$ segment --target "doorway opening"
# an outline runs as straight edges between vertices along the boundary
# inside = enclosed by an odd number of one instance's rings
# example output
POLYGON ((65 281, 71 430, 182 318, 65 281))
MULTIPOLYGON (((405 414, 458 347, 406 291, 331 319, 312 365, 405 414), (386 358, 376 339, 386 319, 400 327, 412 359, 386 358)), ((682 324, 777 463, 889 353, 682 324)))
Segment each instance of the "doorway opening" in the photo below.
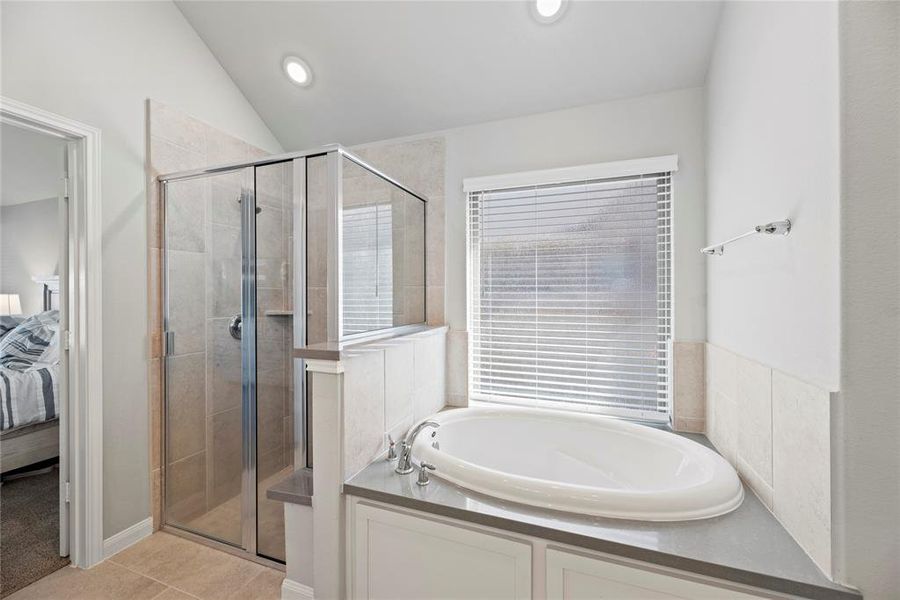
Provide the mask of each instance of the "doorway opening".
POLYGON ((57 136, 5 122, 0 125, 0 260, 0 505, 0 544, 5 552, 0 587, 4 596, 69 564, 68 505, 65 498, 68 470, 66 441, 68 364, 63 346, 69 318, 66 278, 68 271, 69 221, 68 168, 74 143, 57 136))
POLYGON ((3 596, 70 562, 79 568, 89 568, 103 559, 102 500, 102 380, 100 162, 100 131, 94 127, 0 96, 0 166, 3 176, 0 185, 0 370, 0 492, 2 496, 3 596))

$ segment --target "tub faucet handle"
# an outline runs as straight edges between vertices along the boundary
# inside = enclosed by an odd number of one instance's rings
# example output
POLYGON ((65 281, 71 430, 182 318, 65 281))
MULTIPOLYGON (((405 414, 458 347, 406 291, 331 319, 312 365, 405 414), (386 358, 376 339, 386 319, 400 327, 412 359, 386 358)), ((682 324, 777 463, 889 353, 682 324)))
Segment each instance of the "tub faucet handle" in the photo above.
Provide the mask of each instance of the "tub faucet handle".
POLYGON ((396 444, 391 435, 389 434, 387 435, 389 444, 387 459, 389 461, 393 461, 399 459, 395 448, 396 444))
POLYGON ((428 470, 435 470, 436 468, 434 465, 423 461, 420 464, 420 469, 417 481, 417 485, 422 486, 427 486, 430 482, 428 474, 428 470))

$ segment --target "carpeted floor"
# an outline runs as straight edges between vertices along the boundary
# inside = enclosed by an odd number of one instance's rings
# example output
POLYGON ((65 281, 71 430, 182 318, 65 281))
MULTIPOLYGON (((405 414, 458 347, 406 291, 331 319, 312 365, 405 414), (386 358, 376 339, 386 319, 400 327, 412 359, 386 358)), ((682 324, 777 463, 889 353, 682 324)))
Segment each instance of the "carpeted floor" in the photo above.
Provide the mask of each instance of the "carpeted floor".
POLYGON ((35 581, 67 565, 70 560, 59 556, 59 523, 58 470, 54 468, 47 473, 6 481, 0 487, 0 597, 5 597, 35 581))

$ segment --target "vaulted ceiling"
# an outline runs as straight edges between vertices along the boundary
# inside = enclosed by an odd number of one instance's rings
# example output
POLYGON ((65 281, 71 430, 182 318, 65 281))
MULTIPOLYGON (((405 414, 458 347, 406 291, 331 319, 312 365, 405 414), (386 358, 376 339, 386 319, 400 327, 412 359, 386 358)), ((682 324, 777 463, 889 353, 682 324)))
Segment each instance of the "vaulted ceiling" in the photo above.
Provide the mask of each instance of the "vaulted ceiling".
POLYGON ((177 5, 286 149, 297 150, 331 142, 354 144, 704 84, 720 10, 719 2, 598 2, 570 1, 558 22, 544 25, 533 19, 527 2, 338 2, 246 2, 186 0, 177 5), (281 64, 287 54, 302 57, 314 71, 314 84, 306 89, 294 85, 284 75, 281 64))

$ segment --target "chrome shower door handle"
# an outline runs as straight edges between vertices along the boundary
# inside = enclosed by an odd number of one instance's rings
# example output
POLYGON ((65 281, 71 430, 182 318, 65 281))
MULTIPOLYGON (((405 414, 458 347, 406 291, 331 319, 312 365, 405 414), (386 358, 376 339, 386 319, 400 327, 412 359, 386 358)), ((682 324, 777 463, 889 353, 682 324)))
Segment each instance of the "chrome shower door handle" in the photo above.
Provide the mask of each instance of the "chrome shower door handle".
POLYGON ((242 319, 241 315, 236 315, 230 320, 228 328, 230 334, 235 340, 240 340, 242 336, 242 319))

